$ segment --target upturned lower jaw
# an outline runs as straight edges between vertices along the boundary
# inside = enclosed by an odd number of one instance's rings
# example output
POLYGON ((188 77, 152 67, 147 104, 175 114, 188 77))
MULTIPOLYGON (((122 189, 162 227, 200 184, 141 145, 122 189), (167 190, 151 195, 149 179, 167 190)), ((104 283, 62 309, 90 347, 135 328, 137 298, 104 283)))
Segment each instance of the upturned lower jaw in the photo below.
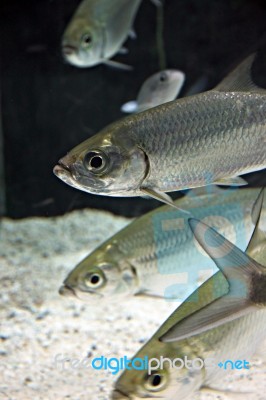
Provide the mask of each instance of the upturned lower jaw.
POLYGON ((60 179, 67 184, 71 186, 74 186, 74 181, 71 174, 69 170, 59 165, 56 165, 53 170, 53 173, 60 179))
POLYGON ((61 286, 59 290, 59 294, 67 297, 76 297, 75 291, 69 286, 68 286, 64 284, 64 285, 61 286))
POLYGON ((126 394, 117 389, 115 389, 112 394, 112 395, 111 399, 114 400, 124 400, 129 399, 129 400, 132 398, 130 397, 126 394))
POLYGON ((56 176, 61 177, 59 176, 63 173, 69 174, 70 172, 68 170, 63 167, 59 165, 56 165, 53 170, 53 172, 56 176))

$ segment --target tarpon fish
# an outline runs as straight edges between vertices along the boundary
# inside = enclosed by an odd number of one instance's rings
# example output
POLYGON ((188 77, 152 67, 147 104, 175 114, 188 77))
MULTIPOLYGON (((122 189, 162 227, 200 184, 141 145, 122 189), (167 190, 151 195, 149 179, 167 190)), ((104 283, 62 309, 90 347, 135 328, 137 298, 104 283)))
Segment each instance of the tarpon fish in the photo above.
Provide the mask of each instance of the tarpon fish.
MULTIPOLYGON (((217 232, 201 221, 194 219, 190 219, 189 224, 197 240, 215 262, 226 278, 229 284, 229 292, 202 309, 189 316, 171 328, 164 337, 164 341, 174 341, 193 336, 238 318, 266 306, 266 258, 262 260, 265 266, 251 259, 239 249, 217 232)), ((247 249, 247 253, 257 253, 265 257, 266 253, 266 233, 257 225, 253 234, 252 239, 247 249)), ((262 190, 256 205, 259 208, 258 215, 261 211, 261 205, 263 202, 263 192, 262 190)))
POLYGON ((111 196, 151 196, 169 204, 174 204, 165 192, 209 185, 214 183, 240 185, 246 183, 238 175, 266 168, 266 91, 255 86, 250 80, 250 72, 254 54, 247 59, 220 84, 214 90, 173 101, 134 115, 129 116, 110 125, 69 152, 54 169, 54 173, 67 184, 84 191, 95 194, 111 196))
POLYGON ((130 101, 126 103, 121 107, 121 111, 128 113, 132 113, 141 112, 164 103, 174 100, 178 95, 184 83, 185 79, 185 74, 178 70, 165 70, 156 73, 149 77, 142 85, 137 97, 136 101, 130 101))
MULTIPOLYGON (((213 328, 191 337, 187 337, 177 341, 165 342, 165 336, 173 326, 178 326, 179 322, 199 311, 203 310, 210 304, 229 294, 233 283, 227 281, 220 270, 200 287, 178 307, 153 336, 134 357, 142 359, 146 356, 150 361, 153 357, 159 360, 161 356, 172 361, 178 358, 192 360, 196 359, 211 360, 212 365, 203 364, 201 368, 195 367, 174 369, 167 360, 161 368, 155 364, 151 373, 146 369, 141 371, 133 369, 124 371, 117 381, 111 399, 116 400, 136 400, 144 398, 155 399, 159 398, 167 400, 177 399, 184 400, 192 399, 195 392, 205 391, 218 392, 217 384, 228 371, 219 366, 227 359, 229 354, 231 360, 249 360, 262 340, 266 339, 266 309, 261 308, 213 328)), ((257 239, 256 235, 252 237, 250 247, 252 251, 247 250, 248 256, 232 244, 227 255, 223 254, 231 268, 237 270, 240 265, 245 265, 243 272, 255 293, 258 289, 258 296, 265 304, 265 280, 259 281, 258 268, 263 277, 266 271, 265 264, 259 265, 253 257, 256 252, 257 239), (261 290, 264 284, 264 294, 261 290), (241 264, 237 263, 241 258, 241 264)), ((217 233, 209 228, 207 237, 200 228, 201 243, 204 243, 204 248, 220 267, 220 252, 215 253, 213 249, 217 241, 217 233)), ((260 245, 259 250, 264 252, 264 261, 266 255, 265 248, 260 245)), ((243 393, 241 398, 249 398, 243 393)), ((221 241, 217 244, 221 247, 221 241)), ((225 243, 229 243, 224 239, 225 243)))
POLYGON ((64 33, 62 41, 62 50, 64 58, 71 64, 80 67, 91 67, 103 63, 128 69, 129 67, 114 61, 109 60, 117 53, 123 51, 122 46, 125 41, 132 31, 132 26, 137 12, 142 0, 83 0, 78 7, 64 33))
MULTIPOLYGON (((110 299, 120 296, 141 295, 162 297, 182 301, 201 283, 213 274, 216 270, 212 261, 207 255, 202 252, 200 247, 194 239, 183 213, 169 206, 163 206, 135 220, 101 245, 78 264, 69 274, 59 292, 64 295, 74 295, 83 300, 90 301, 104 297, 110 299)), ((192 190, 184 197, 176 201, 175 204, 188 210, 196 217, 216 228, 235 244, 244 250, 248 243, 253 227, 251 212, 258 190, 254 189, 243 189, 223 190, 213 187, 208 187, 208 193, 198 195, 199 190, 192 190)), ((263 209, 262 218, 266 228, 266 209, 263 209)))

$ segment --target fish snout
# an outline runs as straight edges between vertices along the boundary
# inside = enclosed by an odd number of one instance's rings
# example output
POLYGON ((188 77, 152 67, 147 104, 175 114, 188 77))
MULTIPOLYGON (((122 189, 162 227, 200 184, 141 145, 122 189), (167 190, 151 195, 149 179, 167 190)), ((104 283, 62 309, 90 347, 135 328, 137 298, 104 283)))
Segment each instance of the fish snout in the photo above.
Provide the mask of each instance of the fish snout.
POLYGON ((71 287, 65 284, 63 284, 60 288, 59 290, 59 294, 67 297, 76 297, 75 292, 71 287))
POLYGON ((62 45, 62 52, 63 56, 70 56, 74 54, 75 54, 76 50, 77 50, 75 46, 69 45, 62 45))
POLYGON ((70 158, 67 154, 65 157, 61 158, 58 162, 59 165, 65 169, 69 171, 70 170, 71 160, 71 156, 70 158))
POLYGON ((61 158, 58 162, 58 164, 54 167, 53 171, 56 176, 59 176, 62 171, 64 171, 68 173, 70 173, 71 158, 67 155, 65 157, 61 158))

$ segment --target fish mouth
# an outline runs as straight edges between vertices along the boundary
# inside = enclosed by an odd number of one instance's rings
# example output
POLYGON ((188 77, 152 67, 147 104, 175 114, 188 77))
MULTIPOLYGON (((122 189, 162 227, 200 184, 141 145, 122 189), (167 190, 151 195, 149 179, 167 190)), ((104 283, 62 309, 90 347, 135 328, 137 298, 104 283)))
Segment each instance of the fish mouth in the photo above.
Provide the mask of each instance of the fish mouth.
POLYGON ((58 165, 64 169, 70 172, 70 168, 66 162, 65 163, 64 158, 62 158, 58 161, 58 165))
POLYGON ((56 165, 53 170, 53 173, 60 179, 64 182, 70 185, 71 186, 73 186, 74 181, 72 177, 72 175, 69 169, 67 169, 59 165, 56 165))
MULTIPOLYGON (((64 158, 59 160, 57 165, 53 168, 53 173, 60 179, 64 182, 72 187, 78 188, 78 189, 89 193, 92 194, 104 195, 106 193, 102 193, 102 188, 98 188, 94 186, 94 179, 90 179, 90 177, 83 174, 79 172, 73 173, 72 172, 69 165, 65 162, 64 158), (86 182, 82 182, 85 178, 86 182)), ((106 182, 105 187, 108 187, 108 184, 106 182)))
POLYGON ((128 400, 132 399, 131 396, 130 396, 127 394, 118 389, 115 389, 112 394, 112 395, 111 399, 114 400, 119 400, 130 399, 128 400))
POLYGON ((69 45, 63 45, 62 48, 62 52, 64 56, 69 56, 75 53, 76 53, 77 49, 75 46, 69 45))
POLYGON ((77 297, 75 292, 74 289, 66 284, 63 284, 59 289, 59 294, 67 297, 77 297))
POLYGON ((70 168, 63 160, 64 159, 60 159, 58 162, 58 164, 53 168, 53 172, 55 175, 66 183, 72 186, 74 181, 70 168))

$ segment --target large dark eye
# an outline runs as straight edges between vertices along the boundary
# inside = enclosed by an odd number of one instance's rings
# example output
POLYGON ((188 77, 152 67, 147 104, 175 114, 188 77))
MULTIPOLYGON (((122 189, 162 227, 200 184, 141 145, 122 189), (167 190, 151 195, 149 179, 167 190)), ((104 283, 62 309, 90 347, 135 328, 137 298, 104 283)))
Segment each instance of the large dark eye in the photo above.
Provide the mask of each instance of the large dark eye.
POLYGON ((86 169, 94 173, 100 173, 104 171, 107 168, 109 159, 108 158, 106 154, 100 151, 96 150, 95 151, 91 151, 86 154, 84 158, 83 163, 86 169))
POLYGON ((160 82, 165 82, 167 80, 167 76, 166 73, 161 73, 160 76, 160 82))
POLYGON ((93 288, 95 289, 101 287, 105 281, 103 276, 101 274, 94 272, 90 273, 88 273, 84 278, 84 282, 86 287, 93 288))
POLYGON ((92 35, 90 33, 86 33, 82 36, 81 41, 81 43, 83 47, 87 48, 91 46, 93 41, 92 35))
POLYGON ((146 375, 145 378, 144 385, 147 391, 158 391, 162 389, 166 384, 167 380, 167 376, 165 372, 163 371, 159 371, 155 372, 150 375, 146 375))

